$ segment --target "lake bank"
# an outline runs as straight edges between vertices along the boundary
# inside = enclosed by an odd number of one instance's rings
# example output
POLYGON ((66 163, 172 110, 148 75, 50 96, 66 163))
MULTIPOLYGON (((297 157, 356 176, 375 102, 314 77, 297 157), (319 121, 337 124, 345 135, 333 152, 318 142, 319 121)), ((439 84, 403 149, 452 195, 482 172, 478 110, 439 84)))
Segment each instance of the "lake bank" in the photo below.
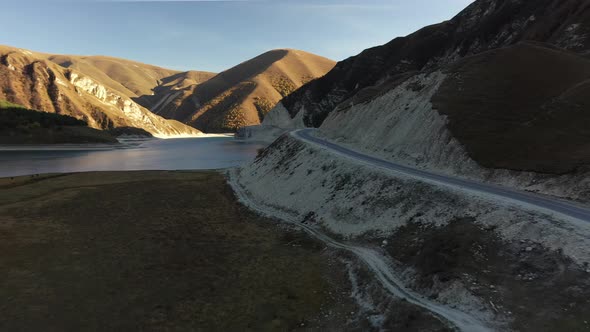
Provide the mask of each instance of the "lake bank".
POLYGON ((141 139, 133 138, 121 139, 121 144, 110 145, 102 144, 27 145, 15 146, 0 146, 0 177, 7 177, 36 174, 99 171, 160 170, 178 170, 217 169, 238 166, 244 162, 252 160, 263 146, 259 144, 240 141, 226 135, 203 135, 197 138, 167 139, 141 139))

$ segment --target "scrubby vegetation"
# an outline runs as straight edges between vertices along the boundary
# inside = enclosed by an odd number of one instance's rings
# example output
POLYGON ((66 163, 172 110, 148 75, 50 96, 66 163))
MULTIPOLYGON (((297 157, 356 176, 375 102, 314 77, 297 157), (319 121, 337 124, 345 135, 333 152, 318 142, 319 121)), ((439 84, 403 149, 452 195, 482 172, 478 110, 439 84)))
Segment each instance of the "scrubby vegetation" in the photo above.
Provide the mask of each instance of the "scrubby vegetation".
POLYGON ((295 91, 297 87, 296 86, 290 79, 284 76, 282 76, 277 78, 273 79, 272 84, 273 88, 283 97, 285 97, 295 91))
POLYGON ((303 75, 301 79, 301 85, 304 85, 314 80, 316 78, 310 75, 303 75))
POLYGON ((33 110, 27 108, 22 106, 5 101, 0 101, 0 144, 51 144, 74 143, 116 143, 117 141, 110 133, 88 127, 86 122, 70 116, 33 110))
POLYGON ((264 97, 255 97, 254 100, 254 106, 256 107, 260 121, 262 122, 264 118, 270 111, 274 106, 269 100, 264 97))
POLYGON ((26 109, 25 107, 4 101, 0 101, 0 130, 13 129, 20 129, 25 130, 35 128, 55 128, 61 126, 87 126, 87 123, 83 121, 70 116, 56 114, 26 109))
POLYGON ((244 112, 238 105, 234 105, 225 116, 223 122, 223 128, 229 130, 234 131, 241 127, 246 126, 246 121, 245 117, 244 112))

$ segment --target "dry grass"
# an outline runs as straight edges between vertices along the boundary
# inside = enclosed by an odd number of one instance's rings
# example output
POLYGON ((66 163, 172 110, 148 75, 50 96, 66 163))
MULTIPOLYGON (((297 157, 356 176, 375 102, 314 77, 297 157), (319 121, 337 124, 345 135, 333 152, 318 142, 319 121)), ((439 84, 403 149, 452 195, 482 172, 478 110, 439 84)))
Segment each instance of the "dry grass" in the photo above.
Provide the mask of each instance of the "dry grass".
POLYGON ((350 313, 349 299, 334 300, 328 293, 341 294, 343 289, 336 289, 325 258, 322 254, 323 246, 300 234, 280 229, 271 221, 259 217, 237 203, 221 175, 214 172, 113 172, 0 179, 0 329, 9 331, 24 330, 62 331, 141 330, 291 330, 305 322, 307 327, 326 327, 315 319, 322 306, 336 312, 350 313))
POLYGON ((590 60, 572 53, 539 44, 521 44, 488 52, 464 60, 452 68, 450 77, 446 80, 433 100, 435 108, 441 113, 448 116, 450 131, 466 148, 472 158, 486 167, 533 171, 548 173, 560 173, 572 171, 579 166, 590 163, 590 130, 587 125, 590 121, 590 115, 587 111, 590 104, 589 86, 587 82, 590 78, 590 60))
POLYGON ((244 125, 251 125, 260 123, 262 119, 256 103, 263 100, 272 107, 285 96, 312 79, 322 76, 334 67, 335 62, 325 58, 298 50, 273 50, 236 66, 222 73, 203 83, 195 88, 193 97, 199 101, 200 105, 196 105, 192 102, 184 103, 179 109, 175 118, 192 125, 198 129, 206 131, 225 131, 229 126, 221 126, 211 123, 210 118, 223 117, 235 108, 241 109, 244 125), (229 93, 238 102, 224 107, 217 107, 220 100, 219 96, 226 98, 229 93), (246 93, 235 88, 245 84, 256 86, 252 91, 246 93), (207 114, 212 112, 221 114, 207 114))

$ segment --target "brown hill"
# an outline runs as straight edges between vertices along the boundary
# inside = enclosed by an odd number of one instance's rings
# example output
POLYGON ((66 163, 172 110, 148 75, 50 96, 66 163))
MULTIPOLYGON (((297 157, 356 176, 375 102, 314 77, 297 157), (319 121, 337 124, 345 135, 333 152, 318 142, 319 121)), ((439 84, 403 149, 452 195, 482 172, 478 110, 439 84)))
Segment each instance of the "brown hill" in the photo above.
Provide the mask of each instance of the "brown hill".
POLYGON ((540 44, 524 43, 483 53, 463 60, 451 67, 449 75, 433 98, 434 107, 442 114, 448 116, 448 126, 452 133, 464 146, 472 158, 485 167, 535 171, 549 173, 560 173, 570 171, 584 164, 590 164, 590 114, 588 110, 590 103, 590 60, 574 53, 540 44))
POLYGON ((134 127, 143 129, 156 136, 181 135, 198 135, 198 131, 176 121, 167 120, 153 114, 132 100, 137 94, 132 89, 140 93, 149 87, 149 80, 156 82, 158 75, 168 74, 166 70, 151 66, 147 66, 143 69, 134 66, 132 62, 101 57, 91 57, 91 60, 65 56, 52 56, 6 46, 0 46, 0 98, 22 105, 28 108, 54 113, 70 115, 87 122, 91 127, 99 129, 109 129, 117 127, 134 127), (121 79, 116 81, 112 78, 121 79))
POLYGON ((232 131, 242 126, 260 123, 265 114, 282 98, 304 84, 323 75, 333 67, 335 62, 325 58, 302 51, 282 49, 270 51, 236 66, 219 74, 203 83, 184 90, 171 91, 152 109, 155 113, 168 118, 173 118, 208 132, 232 131))
POLYGON ((124 59, 102 56, 48 55, 48 59, 66 68, 74 69, 98 80, 111 88, 120 92, 147 108, 151 108, 169 93, 193 88, 197 85, 213 77, 215 73, 196 71, 190 71, 182 72, 124 59))

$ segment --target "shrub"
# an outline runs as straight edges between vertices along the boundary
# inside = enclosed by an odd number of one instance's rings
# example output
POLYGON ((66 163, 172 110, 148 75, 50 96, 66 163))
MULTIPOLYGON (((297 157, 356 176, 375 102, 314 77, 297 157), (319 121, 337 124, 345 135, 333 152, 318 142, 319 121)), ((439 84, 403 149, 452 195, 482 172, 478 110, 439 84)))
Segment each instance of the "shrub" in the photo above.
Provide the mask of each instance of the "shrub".
POLYGON ((285 97, 292 93, 292 92, 296 90, 296 86, 295 85, 289 78, 282 76, 281 77, 275 78, 272 83, 273 88, 283 97, 285 97))
POLYGON ((269 111, 275 106, 269 100, 263 97, 255 97, 254 100, 254 106, 256 107, 260 121, 262 122, 264 118, 269 111))
POLYGON ((237 130, 237 129, 246 125, 246 121, 245 117, 244 112, 239 106, 235 105, 228 111, 229 112, 225 115, 222 126, 225 129, 233 131, 237 130))

